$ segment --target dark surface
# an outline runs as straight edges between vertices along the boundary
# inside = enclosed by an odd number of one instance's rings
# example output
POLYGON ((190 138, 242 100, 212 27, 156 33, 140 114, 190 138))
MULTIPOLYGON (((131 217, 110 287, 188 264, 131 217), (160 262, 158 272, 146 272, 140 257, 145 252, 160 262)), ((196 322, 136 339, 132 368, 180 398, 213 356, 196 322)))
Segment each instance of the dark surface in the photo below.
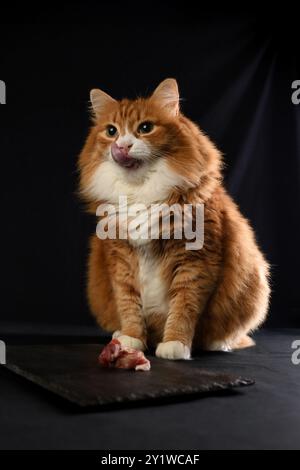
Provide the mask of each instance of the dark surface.
MULTIPOLYGON (((0 367, 0 391, 1 395, 0 408, 0 449, 193 449, 211 449, 300 448, 300 366, 293 365, 291 361, 292 350, 291 345, 293 341, 300 338, 300 330, 262 331, 256 335, 257 347, 229 354, 223 353, 210 353, 197 356, 201 367, 255 378, 257 384, 235 392, 199 399, 188 399, 182 403, 174 402, 159 404, 132 406, 126 409, 83 412, 79 412, 62 400, 8 371, 4 367, 0 367)), ((10 344, 21 343, 25 344, 45 342, 45 336, 40 336, 44 329, 35 334, 35 328, 31 328, 31 336, 21 338, 18 333, 8 326, 0 328, 1 336, 10 344)), ((54 337, 54 328, 47 338, 47 343, 56 343, 67 338, 66 330, 58 330, 54 337)), ((81 334, 84 342, 99 342, 103 339, 96 336, 96 329, 81 334)), ((72 333, 76 338, 79 331, 75 329, 72 333)), ((68 341, 72 342, 72 334, 68 341)))
POLYGON ((227 390, 242 386, 253 384, 253 380, 212 371, 201 368, 201 360, 185 361, 167 361, 150 356, 147 357, 151 362, 151 370, 146 372, 124 370, 100 367, 97 360, 103 345, 95 344, 68 344, 66 345, 40 345, 8 346, 7 351, 7 368, 21 376, 64 398, 74 404, 84 407, 98 407, 117 404, 126 406, 127 402, 146 401, 178 397, 179 398, 188 395, 198 395, 227 390))
POLYGON ((7 105, 0 107, 0 129, 1 179, 0 194, 3 226, 1 232, 1 262, 3 277, 1 284, 1 320, 17 322, 89 323, 85 294, 85 275, 89 233, 95 233, 95 221, 85 216, 75 193, 77 186, 76 160, 89 128, 88 102, 90 88, 100 87, 117 98, 151 92, 163 78, 172 76, 178 79, 184 113, 198 123, 224 153, 226 186, 255 228, 259 242, 272 266, 272 314, 268 319, 269 326, 300 327, 299 251, 300 227, 300 188, 299 184, 300 150, 300 107, 291 102, 292 81, 300 79, 299 16, 288 3, 270 8, 265 17, 260 8, 257 15, 249 15, 243 4, 243 15, 221 15, 219 7, 206 14, 202 3, 200 15, 195 7, 184 5, 179 12, 174 1, 170 6, 161 1, 157 9, 150 1, 145 6, 147 15, 140 4, 109 2, 60 4, 59 8, 48 2, 30 12, 28 2, 17 8, 8 2, 2 2, 0 21, 11 24, 0 24, 0 78, 7 84, 7 105), (10 6, 11 16, 4 13, 10 6))

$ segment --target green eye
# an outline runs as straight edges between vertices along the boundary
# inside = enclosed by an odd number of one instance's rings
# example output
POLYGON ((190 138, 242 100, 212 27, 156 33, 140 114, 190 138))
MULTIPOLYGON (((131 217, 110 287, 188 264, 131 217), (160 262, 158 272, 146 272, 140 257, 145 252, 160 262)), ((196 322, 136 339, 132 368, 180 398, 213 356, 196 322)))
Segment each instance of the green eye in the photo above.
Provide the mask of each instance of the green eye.
POLYGON ((110 137, 111 137, 115 136, 117 132, 117 128, 116 127, 112 125, 108 125, 106 129, 106 134, 110 137))
POLYGON ((153 130, 154 126, 154 124, 153 123, 149 121, 144 121, 146 122, 141 123, 138 128, 138 133, 142 134, 146 134, 151 132, 153 130))

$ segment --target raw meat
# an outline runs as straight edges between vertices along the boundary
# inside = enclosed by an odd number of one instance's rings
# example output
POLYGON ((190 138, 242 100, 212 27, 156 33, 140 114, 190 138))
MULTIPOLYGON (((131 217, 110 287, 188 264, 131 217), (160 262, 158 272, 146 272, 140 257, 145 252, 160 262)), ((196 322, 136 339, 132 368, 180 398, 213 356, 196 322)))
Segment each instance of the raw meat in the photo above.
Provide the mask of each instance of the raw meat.
POLYGON ((132 369, 146 371, 150 370, 150 361, 144 356, 143 352, 132 348, 127 347, 123 347, 118 339, 112 339, 103 349, 99 356, 99 363, 104 367, 112 367, 124 369, 132 369))

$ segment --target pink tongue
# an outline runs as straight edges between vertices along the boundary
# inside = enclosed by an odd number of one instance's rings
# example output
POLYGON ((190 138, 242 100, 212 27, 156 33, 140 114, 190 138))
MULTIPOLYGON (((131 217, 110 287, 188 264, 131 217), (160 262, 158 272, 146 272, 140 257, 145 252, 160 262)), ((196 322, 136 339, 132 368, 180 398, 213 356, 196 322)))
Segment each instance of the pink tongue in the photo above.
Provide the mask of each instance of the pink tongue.
POLYGON ((129 167, 134 165, 136 160, 129 156, 127 152, 119 147, 116 143, 113 143, 111 147, 112 155, 114 160, 118 163, 123 166, 129 167))

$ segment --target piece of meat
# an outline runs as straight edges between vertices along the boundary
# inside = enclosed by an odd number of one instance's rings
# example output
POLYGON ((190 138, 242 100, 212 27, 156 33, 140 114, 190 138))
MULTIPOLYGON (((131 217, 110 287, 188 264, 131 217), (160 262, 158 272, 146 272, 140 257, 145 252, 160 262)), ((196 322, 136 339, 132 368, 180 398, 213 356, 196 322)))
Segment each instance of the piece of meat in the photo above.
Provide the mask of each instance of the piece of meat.
POLYGON ((114 366, 114 363, 119 356, 121 352, 121 343, 116 339, 112 339, 104 348, 100 354, 99 357, 99 361, 102 366, 107 367, 114 366))
POLYGON ((112 367, 124 369, 132 369, 146 371, 150 370, 150 361, 144 356, 143 352, 132 348, 127 347, 123 347, 118 339, 112 339, 103 349, 99 356, 99 363, 104 367, 112 367))

